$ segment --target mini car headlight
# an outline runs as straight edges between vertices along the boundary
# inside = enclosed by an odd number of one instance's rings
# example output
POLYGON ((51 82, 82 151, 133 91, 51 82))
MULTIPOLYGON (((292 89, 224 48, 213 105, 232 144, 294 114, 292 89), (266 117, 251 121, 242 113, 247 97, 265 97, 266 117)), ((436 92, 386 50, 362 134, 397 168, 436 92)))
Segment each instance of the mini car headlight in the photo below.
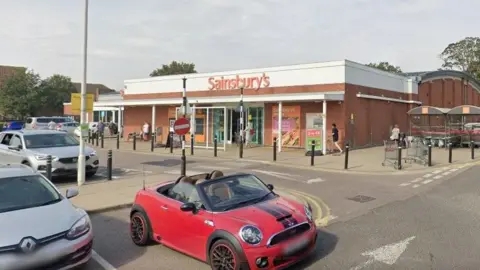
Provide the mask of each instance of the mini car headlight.
POLYGON ((313 219, 313 216, 311 207, 308 203, 307 205, 304 205, 304 208, 305 214, 309 220, 310 221, 314 220, 313 219))
POLYGON ((239 233, 241 238, 245 243, 253 245, 259 244, 263 238, 263 236, 260 230, 256 227, 252 225, 246 225, 241 228, 239 233))
MULTIPOLYGON (((41 154, 37 154, 36 156, 35 154, 35 158, 38 160, 43 160, 41 161, 46 160, 47 160, 48 155, 41 154)), ((51 156, 52 160, 54 160, 58 157, 53 156, 51 156)))
POLYGON ((91 227, 90 219, 89 219, 88 215, 85 215, 76 222, 75 223, 68 232, 66 236, 67 239, 72 240, 76 239, 84 235, 90 231, 91 227))

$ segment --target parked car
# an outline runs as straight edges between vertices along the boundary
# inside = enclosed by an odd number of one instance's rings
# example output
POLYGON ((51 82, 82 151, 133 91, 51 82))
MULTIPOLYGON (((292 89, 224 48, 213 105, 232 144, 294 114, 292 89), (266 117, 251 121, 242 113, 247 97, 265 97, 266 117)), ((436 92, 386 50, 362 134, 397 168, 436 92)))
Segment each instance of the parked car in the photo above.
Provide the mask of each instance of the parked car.
MULTIPOLYGON (((89 130, 88 129, 83 131, 83 135, 84 137, 88 137, 88 134, 90 129, 90 132, 94 137, 97 132, 97 128, 98 122, 90 122, 89 124, 89 130)), ((78 137, 80 137, 80 132, 81 128, 79 125, 76 129, 75 127, 74 134, 78 137)))
MULTIPOLYGON (((79 141, 73 136, 64 132, 49 130, 22 130, 20 131, 12 131, 0 132, 0 161, 7 162, 13 164, 17 163, 29 166, 42 173, 46 173, 46 163, 48 155, 52 156, 52 177, 65 176, 76 176, 77 172, 79 149, 79 141)), ((95 175, 98 169, 99 161, 95 150, 87 146, 85 147, 86 165, 86 176, 91 177, 95 175)))
POLYGON ((64 195, 46 178, 25 165, 17 164, 13 165, 0 165, 0 269, 18 270, 23 269, 68 269, 87 264, 91 257, 93 238, 92 226, 88 214, 83 210, 73 205, 69 199, 78 195, 78 189, 68 189, 64 195))
POLYGON ((65 122, 67 123, 63 123, 57 124, 56 130, 59 131, 65 132, 69 134, 74 134, 77 127, 79 127, 79 123, 75 122, 65 122))
POLYGON ((24 128, 25 122, 23 121, 18 121, 15 120, 11 121, 7 121, 4 123, 2 131, 13 130, 20 130, 24 128))
POLYGON ((273 186, 264 184, 260 179, 251 174, 238 174, 225 176, 219 171, 212 172, 193 176, 183 176, 172 182, 163 183, 155 187, 143 189, 137 193, 130 215, 130 237, 136 245, 143 246, 152 241, 156 241, 207 263, 214 269, 282 269, 303 260, 316 246, 317 232, 310 205, 280 196, 273 192, 273 186))
POLYGON ((55 124, 59 124, 69 122, 74 122, 74 120, 69 117, 65 117, 59 116, 57 117, 31 117, 27 118, 25 125, 25 129, 48 129, 48 124, 53 121, 55 124))

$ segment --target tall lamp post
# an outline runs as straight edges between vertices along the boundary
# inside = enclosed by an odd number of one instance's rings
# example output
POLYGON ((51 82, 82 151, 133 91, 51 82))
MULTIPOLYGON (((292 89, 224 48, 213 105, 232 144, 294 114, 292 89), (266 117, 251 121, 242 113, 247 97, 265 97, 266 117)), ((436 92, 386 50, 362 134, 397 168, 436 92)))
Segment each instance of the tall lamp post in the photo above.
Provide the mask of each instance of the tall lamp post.
MULTIPOLYGON (((184 176, 186 175, 186 151, 185 149, 186 139, 185 135, 182 135, 182 147, 181 166, 181 175, 184 176)), ((186 87, 186 83, 187 79, 185 76, 183 79, 183 103, 182 101, 183 107, 183 118, 186 118, 187 112, 187 106, 186 87)))
POLYGON ((79 154, 78 159, 77 178, 78 186, 84 185, 85 181, 85 143, 83 134, 83 130, 87 124, 86 122, 87 118, 86 112, 87 90, 86 92, 87 84, 87 59, 88 37, 88 0, 85 0, 84 15, 84 29, 83 52, 83 77, 81 87, 81 97, 80 128, 81 132, 80 133, 79 154))
POLYGON ((240 143, 239 154, 239 158, 243 158, 243 154, 244 134, 244 111, 243 96, 243 92, 245 85, 243 80, 239 82, 240 94, 240 143))

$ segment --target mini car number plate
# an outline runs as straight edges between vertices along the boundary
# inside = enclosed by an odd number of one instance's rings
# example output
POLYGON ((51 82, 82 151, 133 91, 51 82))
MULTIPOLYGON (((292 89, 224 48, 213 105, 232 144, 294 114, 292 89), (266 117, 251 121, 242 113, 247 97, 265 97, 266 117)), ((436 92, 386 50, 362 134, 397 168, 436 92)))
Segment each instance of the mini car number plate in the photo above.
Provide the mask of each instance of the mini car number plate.
POLYGON ((283 256, 285 256, 287 257, 292 255, 304 248, 310 243, 309 239, 306 237, 302 237, 302 238, 296 241, 291 243, 288 247, 283 250, 283 256))

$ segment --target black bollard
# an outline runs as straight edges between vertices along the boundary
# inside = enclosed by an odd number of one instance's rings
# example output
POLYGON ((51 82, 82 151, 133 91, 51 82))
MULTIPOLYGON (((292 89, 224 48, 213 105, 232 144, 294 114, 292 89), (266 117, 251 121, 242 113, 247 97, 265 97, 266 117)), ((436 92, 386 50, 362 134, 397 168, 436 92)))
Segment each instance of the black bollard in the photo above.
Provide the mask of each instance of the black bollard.
POLYGON ((101 147, 103 150, 104 146, 104 135, 102 132, 101 137, 101 147))
POLYGON ((47 156, 46 167, 46 175, 47 179, 52 180, 52 156, 50 155, 47 156))
POLYGON ((277 139, 278 138, 274 137, 273 146, 273 161, 276 161, 277 157, 277 139))
POLYGON ((432 165, 432 146, 430 143, 428 146, 428 162, 427 164, 430 168, 432 165))
POLYGON ((470 143, 471 153, 471 158, 472 160, 476 157, 474 157, 474 153, 475 145, 473 139, 470 143))
POLYGON ((191 140, 191 144, 190 151, 191 153, 189 154, 194 155, 194 136, 195 135, 191 134, 191 138, 190 138, 191 140))
POLYGON ((99 145, 99 134, 98 130, 95 134, 96 146, 97 148, 99 145))
POLYGON ((344 169, 346 170, 348 169, 348 165, 349 151, 349 145, 350 144, 346 143, 345 148, 345 154, 344 169))
POLYGON ((120 146, 120 135, 121 134, 117 133, 116 142, 116 149, 118 150, 120 146))
MULTIPOLYGON (((88 143, 92 143, 92 141, 91 130, 88 130, 88 143)), ((81 134, 83 132, 81 128, 80 130, 81 134)))
POLYGON ((217 157, 217 136, 215 136, 214 139, 214 157, 217 157))
POLYGON ((452 143, 449 143, 448 146, 449 155, 448 156, 448 162, 451 163, 452 163, 452 143))
POLYGON ((173 153, 173 132, 170 132, 170 136, 169 134, 170 138, 170 153, 173 153))
POLYGON ((151 152, 154 152, 154 144, 155 140, 154 142, 155 134, 156 133, 152 133, 151 138, 151 152))
POLYGON ((108 180, 112 180, 112 169, 113 171, 112 162, 112 157, 113 155, 112 150, 110 150, 108 151, 107 168, 107 174, 108 180))
POLYGON ((402 169, 402 147, 398 147, 397 150, 397 169, 400 170, 402 169))
POLYGON ((315 149, 315 140, 312 141, 311 150, 311 166, 314 166, 315 149))
POLYGON ((136 149, 136 133, 133 133, 133 151, 137 150, 136 149))

